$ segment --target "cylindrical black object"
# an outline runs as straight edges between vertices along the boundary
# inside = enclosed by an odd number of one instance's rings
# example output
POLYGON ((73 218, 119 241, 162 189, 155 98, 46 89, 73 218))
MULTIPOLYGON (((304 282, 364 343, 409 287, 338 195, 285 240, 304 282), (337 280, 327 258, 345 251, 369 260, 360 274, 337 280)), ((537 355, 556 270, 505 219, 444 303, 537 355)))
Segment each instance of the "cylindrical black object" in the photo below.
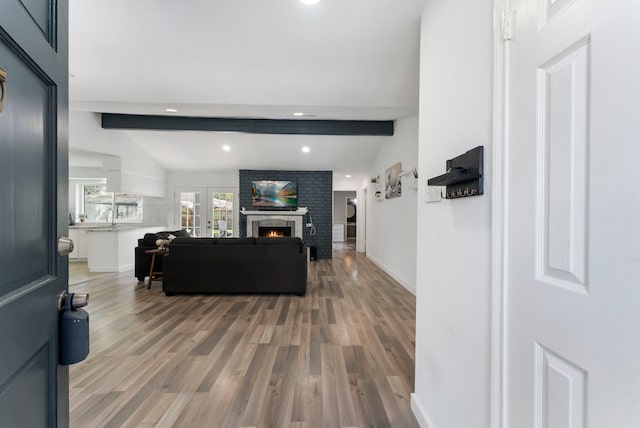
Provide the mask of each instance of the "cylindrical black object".
POLYGON ((72 309, 71 302, 74 293, 70 293, 67 297, 64 310, 60 313, 59 320, 59 364, 64 365, 70 365, 82 361, 88 356, 89 350, 89 315, 84 309, 72 309))

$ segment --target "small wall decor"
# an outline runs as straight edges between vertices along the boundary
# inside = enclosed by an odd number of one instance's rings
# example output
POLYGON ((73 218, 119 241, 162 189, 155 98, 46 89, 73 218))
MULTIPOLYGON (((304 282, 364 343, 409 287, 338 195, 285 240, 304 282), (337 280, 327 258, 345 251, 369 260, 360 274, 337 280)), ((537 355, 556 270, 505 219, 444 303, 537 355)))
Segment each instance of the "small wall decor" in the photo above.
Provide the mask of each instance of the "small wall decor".
POLYGON ((400 161, 389 168, 385 172, 385 198, 390 199, 400 197, 402 192, 401 178, 402 170, 402 165, 400 161))
POLYGON ((445 198, 452 199, 471 196, 483 195, 483 146, 478 146, 461 155, 446 161, 447 172, 445 174, 428 179, 428 185, 433 186, 446 186, 445 198))
POLYGON ((408 171, 404 171, 400 174, 402 178, 403 184, 404 189, 412 189, 417 190, 418 186, 418 173, 417 168, 413 168, 412 170, 408 171))

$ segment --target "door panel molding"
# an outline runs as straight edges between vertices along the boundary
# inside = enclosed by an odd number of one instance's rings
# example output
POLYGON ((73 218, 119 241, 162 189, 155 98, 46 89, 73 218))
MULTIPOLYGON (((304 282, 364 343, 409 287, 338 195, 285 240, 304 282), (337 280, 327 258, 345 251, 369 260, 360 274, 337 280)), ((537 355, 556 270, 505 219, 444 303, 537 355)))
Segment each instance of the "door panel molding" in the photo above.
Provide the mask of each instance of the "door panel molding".
POLYGON ((51 354, 57 350, 51 340, 39 348, 4 384, 0 384, 0 395, 8 394, 12 395, 5 401, 0 401, 0 412, 3 416, 3 422, 10 426, 31 426, 36 427, 55 426, 56 409, 52 406, 56 398, 51 396, 51 391, 56 389, 50 388, 51 378, 46 374, 53 370, 50 366, 51 354), (28 401, 29 406, 18 408, 3 408, 8 402, 15 401, 28 401))
POLYGON ((587 251, 588 245, 587 224, 588 220, 587 209, 588 194, 589 108, 590 92, 589 81, 590 69, 589 54, 590 38, 586 37, 562 52, 538 69, 537 83, 538 87, 537 118, 538 122, 537 161, 538 186, 537 203, 537 280, 581 294, 588 295, 587 268, 587 251))
POLYGON ((3 343, 20 344, 20 348, 13 346, 11 355, 7 359, 3 359, 3 363, 0 367, 0 385, 4 385, 23 364, 28 359, 36 353, 44 344, 38 337, 47 336, 57 338, 57 300, 56 291, 52 286, 52 280, 26 286, 20 292, 8 299, 10 304, 3 303, 0 313, 0 325, 7 326, 3 334, 3 343), (36 319, 41 326, 40 334, 24 337, 18 327, 31 323, 36 319))
POLYGON ((535 343, 535 386, 536 390, 535 417, 534 428, 560 427, 573 428, 585 428, 586 416, 587 384, 587 373, 583 369, 538 343, 535 343))
POLYGON ((538 27, 540 31, 550 22, 557 18, 569 5, 576 0, 538 0, 538 27))
POLYGON ((53 247, 56 241, 57 195, 57 134, 56 105, 58 101, 53 83, 19 48, 6 46, 0 40, 0 51, 6 73, 15 77, 9 89, 21 97, 14 96, 7 102, 3 113, 4 123, 11 122, 11 126, 0 126, 9 141, 0 150, 3 155, 0 161, 0 177, 4 187, 22 183, 26 191, 14 196, 11 204, 0 210, 5 226, 0 234, 3 238, 2 263, 9 262, 14 258, 23 257, 29 264, 10 263, 4 270, 4 274, 0 282, 0 295, 10 292, 16 286, 55 274, 57 261, 53 255, 48 256, 47 249, 53 247), (36 163, 39 168, 29 168, 36 163), (12 253, 4 254, 10 248, 12 253))
POLYGON ((56 2, 49 0, 44 1, 24 0, 17 0, 34 23, 40 30, 42 34, 50 45, 55 49, 56 33, 56 2))
POLYGON ((3 12, 0 16, 0 39, 18 53, 22 53, 23 59, 28 60, 32 65, 39 64, 47 71, 42 73, 44 76, 49 75, 56 81, 65 81, 65 86, 68 79, 67 48, 67 34, 57 34, 57 25, 67 25, 67 18, 66 1, 60 0, 55 1, 56 9, 51 11, 51 25, 52 29, 50 35, 43 34, 40 28, 24 8, 22 4, 15 0, 2 3, 3 12), (33 37, 32 31, 36 31, 43 37, 33 37))

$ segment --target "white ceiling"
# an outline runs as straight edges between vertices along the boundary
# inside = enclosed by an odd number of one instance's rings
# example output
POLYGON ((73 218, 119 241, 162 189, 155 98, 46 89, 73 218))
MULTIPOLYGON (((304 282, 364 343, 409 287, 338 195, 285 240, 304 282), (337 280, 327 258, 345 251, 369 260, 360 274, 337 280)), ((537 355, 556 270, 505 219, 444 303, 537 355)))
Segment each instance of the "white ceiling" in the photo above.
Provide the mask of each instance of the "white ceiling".
MULTIPOLYGON (((365 119, 388 120, 417 114, 419 29, 420 15, 426 0, 324 0, 316 6, 303 5, 296 0, 194 0, 187 1, 150 0, 70 0, 70 109, 88 111, 145 114, 168 114, 221 117, 293 118, 292 112, 302 111, 315 119, 365 119), (164 108, 177 108, 179 113, 166 113, 164 108)), ((255 169, 328 169, 348 173, 365 173, 385 137, 343 137, 238 134, 199 132, 121 131, 126 133, 169 170, 250 168, 255 169), (299 150, 303 144, 312 150, 307 156, 299 150), (221 152, 223 143, 232 146, 231 152, 221 152)))

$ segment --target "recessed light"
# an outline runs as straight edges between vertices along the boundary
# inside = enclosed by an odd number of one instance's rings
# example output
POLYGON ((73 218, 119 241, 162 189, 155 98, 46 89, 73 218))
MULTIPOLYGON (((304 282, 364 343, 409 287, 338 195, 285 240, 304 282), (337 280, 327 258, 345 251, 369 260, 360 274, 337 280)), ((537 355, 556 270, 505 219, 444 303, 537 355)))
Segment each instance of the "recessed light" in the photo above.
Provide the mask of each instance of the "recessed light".
POLYGON ((353 177, 352 176, 348 174, 344 177, 349 178, 353 177))
POLYGON ((314 5, 318 4, 321 0, 299 0, 301 3, 309 5, 314 5))
POLYGON ((222 148, 225 151, 230 151, 231 149, 229 145, 223 145, 222 148))
POLYGON ((304 153, 308 153, 310 150, 310 148, 308 147, 303 147, 302 150, 304 153))
POLYGON ((178 111, 177 109, 170 108, 166 108, 165 111, 168 112, 174 113, 178 111))
POLYGON ((297 112, 293 113, 293 116, 297 116, 299 117, 304 116, 304 113, 302 112, 297 112))

